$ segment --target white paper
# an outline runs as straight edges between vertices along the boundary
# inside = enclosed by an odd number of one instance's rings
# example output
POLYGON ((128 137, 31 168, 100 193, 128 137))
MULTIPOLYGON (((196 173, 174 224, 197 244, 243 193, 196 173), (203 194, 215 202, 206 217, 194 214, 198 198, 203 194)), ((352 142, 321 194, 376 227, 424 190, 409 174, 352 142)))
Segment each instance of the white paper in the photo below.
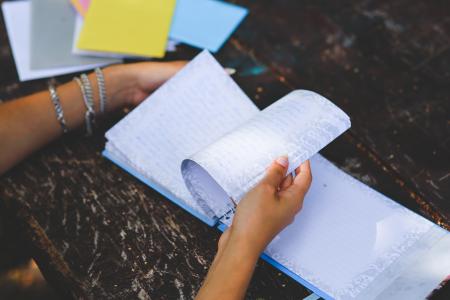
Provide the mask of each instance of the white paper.
POLYGON ((106 134, 108 141, 106 146, 107 150, 116 153, 134 169, 150 180, 170 191, 173 195, 198 211, 205 213, 192 198, 183 181, 180 170, 182 160, 197 152, 246 121, 259 111, 254 105, 208 52, 203 52, 110 130, 106 134))
POLYGON ((198 202, 209 207, 214 212, 216 217, 220 217, 232 207, 233 202, 228 200, 230 196, 237 204, 243 196, 261 180, 267 167, 273 160, 282 155, 288 155, 289 159, 288 174, 350 127, 350 119, 345 113, 325 98, 313 92, 302 90, 298 90, 290 93, 269 106, 243 125, 194 155, 182 165, 182 171, 187 186, 198 202), (221 197, 219 188, 214 186, 214 180, 226 192, 221 197), (207 179, 207 173, 211 175, 211 179, 207 179))
POLYGON ((427 235, 427 231, 437 226, 348 175, 317 154, 310 159, 313 178, 312 185, 306 196, 302 210, 293 223, 280 233, 266 249, 266 253, 293 272, 314 285, 332 297, 338 299, 355 299, 366 288, 372 284, 390 265, 413 249, 418 241, 427 235))
MULTIPOLYGON (((441 282, 450 275, 450 235, 442 229, 439 236, 443 236, 431 247, 426 247, 424 253, 417 258, 413 259, 410 265, 403 271, 401 275, 392 280, 390 285, 386 287, 377 295, 377 299, 390 299, 401 300, 424 299, 431 293, 431 291, 438 287, 441 282)), ((432 231, 436 231, 440 228, 436 228, 432 231)))
POLYGON ((30 66, 30 18, 31 14, 29 1, 19 1, 9 2, 2 2, 2 9, 6 27, 16 67, 20 81, 24 81, 78 72, 103 66, 106 64, 98 64, 79 66, 63 67, 38 70, 32 70, 30 66))

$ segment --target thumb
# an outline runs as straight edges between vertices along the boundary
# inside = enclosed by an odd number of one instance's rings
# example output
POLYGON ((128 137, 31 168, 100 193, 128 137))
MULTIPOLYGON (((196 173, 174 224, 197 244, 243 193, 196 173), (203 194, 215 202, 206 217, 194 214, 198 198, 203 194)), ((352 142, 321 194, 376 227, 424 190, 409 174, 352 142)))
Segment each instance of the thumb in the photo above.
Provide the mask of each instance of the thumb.
POLYGON ((285 177, 289 162, 287 156, 282 156, 278 158, 269 166, 269 167, 266 172, 266 174, 262 181, 268 184, 276 189, 279 187, 285 177))

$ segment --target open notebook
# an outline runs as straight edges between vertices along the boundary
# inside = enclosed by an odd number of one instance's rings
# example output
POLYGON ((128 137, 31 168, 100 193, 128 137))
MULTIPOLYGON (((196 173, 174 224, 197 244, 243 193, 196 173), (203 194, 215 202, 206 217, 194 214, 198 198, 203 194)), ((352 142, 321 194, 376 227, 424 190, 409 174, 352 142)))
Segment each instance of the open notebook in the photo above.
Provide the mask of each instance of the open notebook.
POLYGON ((447 267, 427 272, 420 285, 422 290, 405 289, 406 292, 425 293, 432 290, 445 276, 450 267, 449 253, 450 245, 447 232, 434 224, 398 204, 341 171, 317 152, 351 126, 347 115, 328 100, 313 92, 301 90, 293 91, 264 110, 259 110, 208 52, 204 51, 140 105, 106 133, 107 142, 104 155, 129 172, 204 222, 223 230, 231 223, 234 210, 233 199, 236 203, 261 179, 267 166, 278 156, 288 153, 291 171, 303 161, 310 159, 314 179, 300 215, 270 243, 262 258, 324 298, 349 299, 371 299, 381 295, 398 297, 398 285, 412 282, 404 274, 424 273, 413 269, 413 262, 431 253, 434 260, 440 255, 447 260, 447 267))

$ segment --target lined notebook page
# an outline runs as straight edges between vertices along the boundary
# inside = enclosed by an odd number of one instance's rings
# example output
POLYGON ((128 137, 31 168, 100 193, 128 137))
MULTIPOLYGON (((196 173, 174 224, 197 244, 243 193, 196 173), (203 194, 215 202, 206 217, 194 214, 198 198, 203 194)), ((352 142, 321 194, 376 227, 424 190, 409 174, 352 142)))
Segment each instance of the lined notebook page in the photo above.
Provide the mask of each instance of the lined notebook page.
MULTIPOLYGON (((339 169, 318 153, 310 159, 313 176, 312 184, 305 198, 303 208, 293 223, 284 229, 269 245, 265 251, 272 259, 325 293, 329 298, 340 299, 373 299, 400 275, 408 262, 407 256, 412 256, 430 247, 446 234, 444 230, 434 224, 360 182, 339 169), (400 262, 405 258, 405 263, 400 262)), ((232 214, 228 219, 222 219, 223 223, 230 227, 233 218, 232 214)))
POLYGON ((290 166, 288 172, 291 172, 303 162, 308 159, 350 127, 350 119, 344 112, 327 99, 313 92, 304 90, 298 90, 290 93, 269 106, 240 127, 233 131, 196 154, 183 164, 182 170, 187 186, 198 201, 211 209, 219 218, 228 211, 232 202, 222 198, 232 197, 236 203, 255 185, 261 180, 267 167, 273 160, 282 155, 288 155, 290 166), (206 172, 210 175, 224 191, 226 196, 220 197, 220 191, 214 191, 206 172))
POLYGON ((246 121, 259 111, 250 100, 209 53, 204 51, 111 129, 106 134, 107 141, 106 149, 128 166, 151 181, 156 183, 199 212, 204 213, 196 203, 186 188, 181 175, 180 168, 182 160, 194 154, 246 121))

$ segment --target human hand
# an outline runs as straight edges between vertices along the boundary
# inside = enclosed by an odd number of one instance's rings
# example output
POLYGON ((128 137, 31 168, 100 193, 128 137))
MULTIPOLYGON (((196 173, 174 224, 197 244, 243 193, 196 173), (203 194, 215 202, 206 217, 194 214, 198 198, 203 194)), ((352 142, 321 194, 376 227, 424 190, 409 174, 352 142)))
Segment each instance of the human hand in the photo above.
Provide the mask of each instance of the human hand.
MULTIPOLYGON (((129 64, 114 65, 103 69, 105 80, 105 85, 108 99, 107 106, 108 111, 115 110, 127 106, 133 106, 137 105, 145 99, 152 92, 182 68, 187 63, 184 61, 175 61, 173 62, 144 62, 129 64)), ((95 74, 91 74, 91 83, 96 82, 95 74)))
POLYGON ((233 243, 244 245, 248 254, 257 258, 275 236, 288 225, 292 223, 297 213, 301 210, 304 198, 311 184, 312 178, 309 161, 307 161, 295 170, 296 174, 294 179, 291 174, 285 177, 288 166, 288 161, 287 157, 280 157, 270 165, 266 172, 265 176, 260 183, 249 192, 239 203, 231 226, 222 236, 219 242, 219 252, 229 243, 233 243))
POLYGON ((297 169, 295 179, 290 175, 285 177, 288 167, 288 157, 280 157, 270 165, 263 180, 247 194, 239 203, 231 226, 220 238, 218 250, 207 276, 196 298, 198 300, 219 298, 224 299, 240 299, 244 298, 245 291, 248 285, 256 263, 260 254, 274 237, 279 232, 294 220, 295 216, 302 208, 303 200, 312 180, 309 161, 305 162, 297 169))

